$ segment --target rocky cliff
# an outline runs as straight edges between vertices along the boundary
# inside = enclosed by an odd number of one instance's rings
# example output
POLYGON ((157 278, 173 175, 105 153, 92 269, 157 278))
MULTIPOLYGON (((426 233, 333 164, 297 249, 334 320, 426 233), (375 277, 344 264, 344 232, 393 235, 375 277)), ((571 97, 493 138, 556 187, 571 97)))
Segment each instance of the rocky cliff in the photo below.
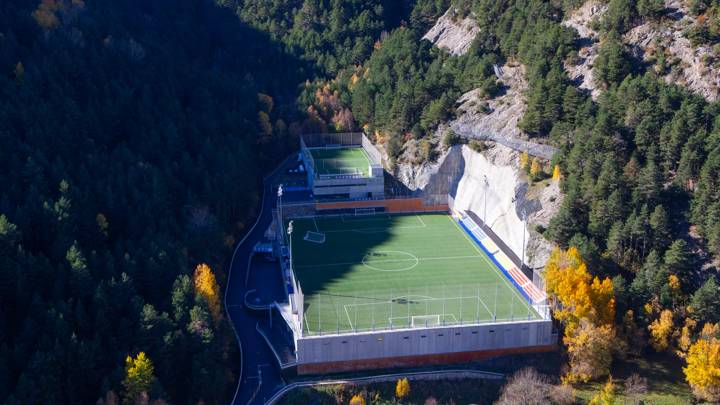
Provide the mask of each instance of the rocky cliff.
POLYGON ((472 42, 479 30, 475 21, 471 16, 460 17, 455 10, 451 8, 442 16, 438 20, 434 26, 427 32, 423 38, 432 42, 440 48, 446 49, 451 53, 457 55, 463 55, 470 47, 472 42))
MULTIPOLYGON (((693 47, 685 36, 684 32, 698 23, 689 14, 684 2, 677 0, 665 0, 665 14, 658 20, 645 22, 633 28, 624 35, 623 40, 635 55, 651 64, 656 64, 652 68, 669 83, 673 83, 684 86, 711 102, 716 101, 720 94, 720 65, 711 46, 701 46, 693 47), (660 66, 655 62, 660 59, 667 61, 660 66)), ((588 89, 595 99, 601 92, 595 87, 592 77, 592 66, 599 49, 600 35, 592 27, 594 21, 600 21, 607 10, 607 6, 597 0, 589 0, 563 21, 563 25, 574 28, 581 39, 581 47, 578 52, 579 59, 573 64, 566 64, 565 68, 570 79, 577 81, 580 88, 588 89)))
POLYGON ((453 197, 457 209, 470 210, 486 221, 496 234, 520 257, 523 252, 523 236, 525 240, 525 251, 526 263, 533 268, 540 268, 544 266, 552 249, 552 244, 536 231, 537 226, 547 227, 550 220, 556 213, 562 198, 557 182, 549 180, 531 184, 519 165, 519 152, 505 146, 493 143, 489 149, 480 153, 474 151, 465 145, 452 147, 441 155, 437 162, 418 165, 399 163, 396 169, 396 178, 407 187, 412 195, 435 199, 445 198, 448 194, 453 197), (527 219, 525 225, 522 219, 524 215, 527 219))

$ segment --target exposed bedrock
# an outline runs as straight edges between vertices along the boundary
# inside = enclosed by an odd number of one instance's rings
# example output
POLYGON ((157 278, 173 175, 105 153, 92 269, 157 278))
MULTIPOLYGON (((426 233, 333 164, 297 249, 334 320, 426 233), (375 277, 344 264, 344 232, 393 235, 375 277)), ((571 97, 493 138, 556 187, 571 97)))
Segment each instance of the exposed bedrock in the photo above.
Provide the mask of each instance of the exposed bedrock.
POLYGON ((452 147, 435 162, 416 165, 401 163, 396 167, 396 179, 406 187, 411 195, 420 196, 434 200, 446 199, 448 194, 454 198, 456 209, 470 210, 486 221, 493 230, 517 255, 521 257, 523 250, 523 227, 525 227, 525 250, 526 264, 534 268, 542 268, 546 262, 552 249, 552 244, 536 231, 537 225, 547 227, 549 221, 557 211, 562 198, 557 181, 547 180, 532 185, 519 164, 519 153, 499 143, 481 153, 476 152, 465 145, 452 147), (523 225, 523 216, 527 216, 527 225, 523 225))

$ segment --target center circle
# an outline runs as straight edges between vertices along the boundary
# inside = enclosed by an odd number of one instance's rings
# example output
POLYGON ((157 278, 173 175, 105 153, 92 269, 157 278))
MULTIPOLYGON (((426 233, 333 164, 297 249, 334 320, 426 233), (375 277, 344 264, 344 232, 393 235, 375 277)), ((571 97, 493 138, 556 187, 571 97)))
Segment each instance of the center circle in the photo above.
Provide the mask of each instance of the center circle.
POLYGON ((374 251, 368 253, 363 257, 362 262, 363 265, 373 270, 385 272, 395 272, 411 270, 419 264, 419 259, 414 255, 410 253, 402 251, 374 251))

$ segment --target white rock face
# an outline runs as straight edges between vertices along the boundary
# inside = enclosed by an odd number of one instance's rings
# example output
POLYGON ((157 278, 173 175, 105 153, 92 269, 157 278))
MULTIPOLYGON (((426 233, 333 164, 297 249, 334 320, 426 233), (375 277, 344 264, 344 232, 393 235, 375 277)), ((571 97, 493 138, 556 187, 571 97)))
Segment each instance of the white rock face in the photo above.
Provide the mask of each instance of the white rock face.
POLYGON ((554 246, 534 230, 536 224, 546 226, 558 210, 561 199, 561 195, 557 182, 550 182, 548 187, 537 185, 528 193, 529 184, 520 171, 518 153, 500 144, 483 153, 476 153, 465 145, 462 150, 465 166, 464 171, 458 185, 454 206, 459 209, 470 210, 486 221, 495 233, 521 258, 523 251, 523 226, 522 215, 527 215, 527 226, 525 230, 525 261, 532 268, 542 268, 545 264, 554 246))
POLYGON ((475 21, 472 17, 468 16, 462 19, 458 17, 455 10, 451 8, 444 15, 440 17, 436 23, 422 38, 431 42, 440 48, 445 49, 455 55, 463 55, 470 47, 472 42, 479 31, 479 29, 475 21))
POLYGON ((525 230, 525 250, 526 264, 534 268, 541 268, 545 265, 553 246, 534 230, 537 224, 547 226, 551 218, 556 214, 562 199, 557 182, 547 181, 530 187, 526 177, 519 167, 519 153, 512 149, 496 143, 495 146, 482 153, 476 152, 466 146, 455 146, 441 156, 436 163, 415 165, 404 163, 398 164, 396 179, 401 182, 416 196, 444 198, 449 194, 455 196, 455 208, 473 211, 482 219, 486 218, 493 231, 520 257, 523 252, 523 223, 521 216, 527 213, 527 226, 525 230), (484 182, 487 177, 487 188, 484 182))
POLYGON ((578 9, 571 14, 568 20, 563 21, 562 25, 573 28, 577 31, 580 38, 584 40, 584 45, 578 50, 579 62, 574 65, 566 63, 564 67, 570 79, 579 82, 578 87, 590 91, 592 99, 597 99, 601 92, 595 85, 593 80, 592 69, 594 61, 597 56, 599 49, 599 33, 590 27, 593 20, 600 20, 607 10, 607 5, 595 0, 590 0, 585 3, 578 9))
POLYGON ((720 94, 720 66, 714 66, 714 52, 710 46, 700 46, 694 49, 689 40, 683 36, 683 31, 695 24, 694 18, 688 15, 684 5, 673 1, 666 1, 666 7, 671 10, 673 18, 669 21, 666 19, 659 23, 646 23, 632 29, 624 37, 625 42, 635 47, 641 52, 644 60, 650 59, 659 47, 664 49, 666 63, 674 65, 664 73, 664 78, 667 83, 675 83, 681 85, 702 96, 710 102, 715 102, 720 94))
POLYGON ((527 89, 528 84, 525 78, 525 67, 520 64, 506 64, 500 68, 501 74, 500 79, 506 87, 506 92, 498 97, 486 100, 481 97, 479 89, 472 90, 459 97, 458 117, 450 124, 454 128, 468 127, 479 133, 487 133, 504 138, 523 138, 523 133, 517 125, 520 120, 524 115, 526 108, 526 101, 524 93, 527 89))
MULTIPOLYGON (((684 86, 702 96, 710 102, 716 101, 720 95, 720 67, 713 65, 714 54, 712 48, 708 46, 693 48, 688 39, 682 33, 697 22, 688 14, 684 2, 677 0, 666 0, 665 7, 670 13, 659 22, 647 22, 632 29, 623 37, 623 41, 637 54, 646 61, 652 59, 658 47, 663 48, 667 64, 673 65, 662 74, 666 82, 684 86)), ((561 24, 574 28, 586 43, 579 51, 580 63, 573 65, 565 64, 569 79, 579 81, 579 87, 590 91, 593 99, 597 99, 602 90, 595 87, 592 77, 592 68, 599 49, 599 34, 589 26, 594 19, 601 19, 607 10, 607 6, 597 0, 589 0, 561 24)))

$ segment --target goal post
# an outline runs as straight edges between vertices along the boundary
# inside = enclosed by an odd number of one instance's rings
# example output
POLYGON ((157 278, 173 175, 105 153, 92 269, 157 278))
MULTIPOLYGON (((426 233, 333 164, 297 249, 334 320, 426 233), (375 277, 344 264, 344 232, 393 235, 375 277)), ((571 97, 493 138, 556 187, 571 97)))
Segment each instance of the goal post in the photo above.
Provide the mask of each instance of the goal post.
POLYGON ((375 214, 377 210, 373 207, 369 207, 371 208, 355 208, 354 213, 355 216, 370 216, 375 214))
POLYGON ((320 244, 324 243, 326 239, 326 237, 324 233, 311 231, 307 231, 304 237, 304 240, 310 242, 320 244))
POLYGON ((436 326, 440 325, 440 314, 430 315, 411 316, 411 325, 413 328, 420 327, 436 326))

